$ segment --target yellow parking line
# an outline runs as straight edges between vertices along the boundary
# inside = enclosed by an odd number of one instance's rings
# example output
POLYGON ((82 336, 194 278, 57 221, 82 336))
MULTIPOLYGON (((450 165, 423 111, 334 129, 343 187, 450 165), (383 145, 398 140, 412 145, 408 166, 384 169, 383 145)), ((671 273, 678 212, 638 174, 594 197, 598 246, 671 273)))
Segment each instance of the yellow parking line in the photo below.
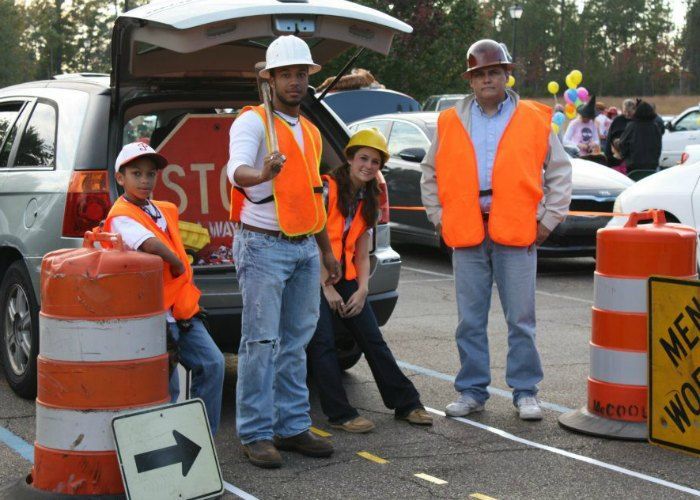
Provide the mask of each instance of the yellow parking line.
POLYGON ((487 495, 479 493, 473 493, 468 496, 471 498, 473 498, 477 500, 496 500, 496 499, 487 495))
POLYGON ((366 451, 361 451, 356 453, 361 457, 376 463, 381 464, 385 464, 389 462, 388 460, 382 458, 372 454, 366 451))
POLYGON ((332 434, 312 426, 311 428, 310 426, 310 431, 318 436, 326 438, 332 436, 332 434))
POLYGON ((447 484, 447 481, 434 477, 424 473, 416 473, 418 474, 414 474, 414 476, 427 481, 440 485, 447 484))

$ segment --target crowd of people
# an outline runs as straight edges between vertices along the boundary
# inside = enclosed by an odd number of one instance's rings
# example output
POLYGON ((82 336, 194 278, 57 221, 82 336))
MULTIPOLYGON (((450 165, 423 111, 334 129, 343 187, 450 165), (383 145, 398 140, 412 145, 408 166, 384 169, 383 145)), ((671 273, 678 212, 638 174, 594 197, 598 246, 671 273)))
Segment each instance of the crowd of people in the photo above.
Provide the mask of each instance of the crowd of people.
MULTIPOLYGON (((653 104, 639 99, 624 99, 620 111, 614 106, 607 107, 605 103, 597 102, 593 95, 590 100, 577 108, 577 117, 570 121, 565 133, 560 138, 565 146, 576 150, 579 156, 604 164, 624 174, 628 175, 635 171, 658 169, 662 146, 662 137, 665 131, 663 119, 657 114, 653 104)), ((558 106, 563 111, 562 105, 557 105, 554 111, 559 111, 558 106)))

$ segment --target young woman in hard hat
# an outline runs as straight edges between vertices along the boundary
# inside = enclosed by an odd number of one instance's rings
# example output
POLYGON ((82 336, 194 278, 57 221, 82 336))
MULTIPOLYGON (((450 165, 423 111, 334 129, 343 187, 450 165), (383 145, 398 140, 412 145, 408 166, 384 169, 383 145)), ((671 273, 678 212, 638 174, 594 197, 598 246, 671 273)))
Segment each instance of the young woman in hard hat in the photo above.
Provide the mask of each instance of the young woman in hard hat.
POLYGON ((382 336, 372 309, 367 300, 370 269, 369 256, 372 232, 379 212, 379 191, 377 174, 389 158, 386 138, 376 129, 365 129, 354 134, 345 148, 347 163, 324 177, 324 194, 328 214, 327 229, 335 257, 340 261, 343 269, 341 281, 334 285, 324 285, 327 277, 322 267, 320 317, 315 334, 307 349, 310 370, 321 401, 322 408, 332 427, 355 433, 369 432, 375 427, 373 422, 361 416, 349 402, 342 384, 342 374, 336 354, 333 325, 334 319, 339 318, 352 334, 367 360, 385 405, 395 411, 395 418, 419 425, 432 425, 432 418, 421 404, 419 394, 410 380, 402 373, 382 336))

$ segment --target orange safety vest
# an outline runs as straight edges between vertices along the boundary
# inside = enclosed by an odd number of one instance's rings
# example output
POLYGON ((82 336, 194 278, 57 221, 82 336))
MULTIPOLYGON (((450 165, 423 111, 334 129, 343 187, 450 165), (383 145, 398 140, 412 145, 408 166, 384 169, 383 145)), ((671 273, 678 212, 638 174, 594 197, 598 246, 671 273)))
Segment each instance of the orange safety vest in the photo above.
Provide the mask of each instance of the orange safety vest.
MULTIPOLYGON (((280 152, 286 156, 286 160, 280 173, 272 180, 273 196, 280 229, 288 236, 296 236, 314 234, 325 228, 326 214, 323 204, 320 168, 322 145, 320 132, 312 123, 300 115, 304 145, 304 151, 302 152, 289 125, 277 116, 274 120, 280 152)), ((231 192, 231 202, 230 219, 240 223, 240 214, 246 196, 233 186, 231 192)), ((270 152, 270 142, 267 136, 266 116, 263 105, 253 107, 249 106, 242 109, 241 114, 252 110, 260 116, 265 127, 267 148, 270 152)))
MULTIPOLYGON (((537 208, 543 194, 543 166, 548 152, 552 112, 550 108, 537 102, 520 100, 502 135, 494 161, 492 179, 492 200, 488 223, 488 234, 494 242, 509 246, 526 247, 535 242, 537 231, 537 208)), ((476 155, 473 144, 454 107, 440 113, 438 120, 438 146, 435 158, 435 167, 439 199, 442 206, 442 235, 446 244, 454 248, 479 245, 485 238, 484 225, 479 203, 479 184, 476 155)))
POLYGON ((194 283, 193 272, 188 260, 182 241, 178 224, 178 209, 173 203, 162 201, 151 201, 161 213, 167 222, 167 234, 141 208, 127 201, 123 197, 119 197, 112 207, 104 223, 103 232, 111 232, 111 222, 114 217, 123 216, 130 217, 150 231, 168 248, 175 253, 185 266, 185 272, 176 278, 172 276, 169 265, 164 262, 163 271, 164 295, 164 309, 169 311, 172 307, 172 314, 176 320, 190 319, 200 311, 198 303, 201 293, 194 283))
POLYGON ((357 276, 357 272, 354 264, 355 248, 357 240, 362 236, 367 229, 367 225, 362 215, 363 200, 358 205, 350 227, 345 234, 345 218, 342 213, 338 208, 338 190, 336 181, 330 176, 324 174, 323 178, 328 184, 328 220, 326 227, 333 253, 336 259, 344 265, 345 269, 345 280, 354 280, 357 276))

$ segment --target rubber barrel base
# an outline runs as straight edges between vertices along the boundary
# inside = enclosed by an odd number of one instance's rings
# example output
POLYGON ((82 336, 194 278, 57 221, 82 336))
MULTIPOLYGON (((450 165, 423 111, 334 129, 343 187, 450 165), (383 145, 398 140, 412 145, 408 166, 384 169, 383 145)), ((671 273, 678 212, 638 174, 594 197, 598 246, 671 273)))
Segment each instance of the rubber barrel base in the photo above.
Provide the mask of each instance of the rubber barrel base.
POLYGON ((558 422, 561 427, 567 430, 587 435, 612 439, 630 441, 646 441, 648 433, 646 423, 632 422, 628 422, 604 418, 590 413, 586 407, 562 415, 558 418, 558 422))
POLYGON ((82 500, 125 500, 125 495, 76 495, 57 493, 38 489, 33 487, 28 481, 29 477, 25 477, 15 482, 0 487, 0 500, 73 500, 77 499, 82 500))

